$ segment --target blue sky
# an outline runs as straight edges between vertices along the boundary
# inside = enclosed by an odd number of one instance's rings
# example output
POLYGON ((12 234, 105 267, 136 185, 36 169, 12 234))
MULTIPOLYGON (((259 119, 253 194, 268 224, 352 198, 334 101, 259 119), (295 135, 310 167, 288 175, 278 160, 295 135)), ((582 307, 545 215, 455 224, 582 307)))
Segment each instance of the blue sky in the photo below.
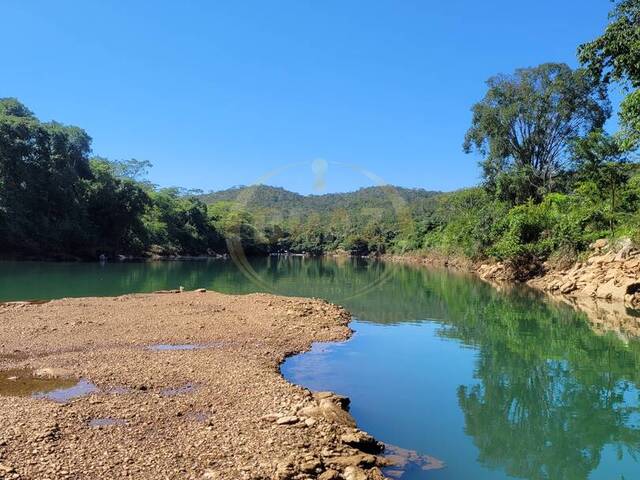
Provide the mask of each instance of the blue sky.
POLYGON ((478 182, 477 156, 463 154, 461 143, 470 121, 470 106, 484 95, 484 81, 491 75, 554 60, 575 66, 576 46, 597 36, 604 29, 611 4, 606 0, 540 0, 530 3, 511 0, 378 1, 159 1, 3 0, 0 6, 2 54, 0 96, 16 96, 44 120, 53 119, 85 128, 93 138, 94 153, 114 159, 133 158, 149 160, 155 165, 148 177, 157 184, 213 190, 260 180, 304 193, 313 192, 312 160, 327 160, 326 191, 344 191, 373 184, 359 169, 365 169, 391 184, 449 191, 478 182))

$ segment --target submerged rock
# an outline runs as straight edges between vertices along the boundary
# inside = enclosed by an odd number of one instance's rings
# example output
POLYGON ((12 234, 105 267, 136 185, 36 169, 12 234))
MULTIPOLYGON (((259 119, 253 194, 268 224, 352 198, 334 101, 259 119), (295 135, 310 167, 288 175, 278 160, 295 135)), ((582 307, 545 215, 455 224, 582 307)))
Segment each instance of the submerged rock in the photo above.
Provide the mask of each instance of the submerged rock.
POLYGON ((346 444, 358 449, 364 452, 373 454, 382 452, 384 449, 384 444, 376 440, 370 435, 364 432, 355 429, 352 433, 343 434, 341 437, 341 441, 346 444))

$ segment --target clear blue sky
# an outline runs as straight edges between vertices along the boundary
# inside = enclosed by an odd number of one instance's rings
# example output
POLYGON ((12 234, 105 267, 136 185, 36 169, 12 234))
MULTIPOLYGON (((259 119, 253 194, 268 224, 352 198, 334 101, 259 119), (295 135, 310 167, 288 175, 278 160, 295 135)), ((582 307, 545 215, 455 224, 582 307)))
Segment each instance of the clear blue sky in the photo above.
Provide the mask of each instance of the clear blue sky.
MULTIPOLYGON (((597 36, 607 23, 608 0, 450 0, 444 1, 410 0, 167 1, 3 0, 0 6, 2 54, 0 96, 16 96, 44 120, 53 119, 85 128, 93 138, 94 153, 114 159, 133 158, 150 160, 154 165, 149 179, 163 186, 176 185, 207 190, 252 183, 277 167, 322 158, 328 162, 327 191, 344 191, 372 184, 368 178, 336 166, 331 162, 349 163, 365 168, 392 184, 448 191, 478 182, 477 157, 462 153, 461 143, 470 121, 470 106, 484 95, 484 81, 491 75, 554 60, 575 65, 576 46, 597 36)), ((312 192, 311 169, 307 166, 279 174, 265 181, 304 193, 312 192)))

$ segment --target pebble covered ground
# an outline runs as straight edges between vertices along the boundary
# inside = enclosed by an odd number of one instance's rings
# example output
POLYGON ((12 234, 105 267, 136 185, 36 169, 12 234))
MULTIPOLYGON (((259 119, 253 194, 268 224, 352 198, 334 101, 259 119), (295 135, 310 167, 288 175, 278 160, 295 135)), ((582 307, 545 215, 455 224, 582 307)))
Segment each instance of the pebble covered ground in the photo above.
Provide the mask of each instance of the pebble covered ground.
POLYGON ((58 299, 44 304, 11 303, 0 306, 0 371, 30 371, 39 377, 77 379, 96 387, 87 394, 61 402, 29 395, 0 395, 2 426, 0 430, 0 479, 99 479, 122 478, 151 479, 302 479, 306 478, 358 480, 383 478, 380 468, 386 460, 378 455, 382 445, 358 428, 345 410, 348 400, 329 393, 315 394, 285 381, 279 373, 279 364, 288 355, 308 349, 312 342, 348 339, 350 315, 341 308, 323 301, 258 294, 237 296, 200 291, 195 292, 140 294, 109 298, 58 299))

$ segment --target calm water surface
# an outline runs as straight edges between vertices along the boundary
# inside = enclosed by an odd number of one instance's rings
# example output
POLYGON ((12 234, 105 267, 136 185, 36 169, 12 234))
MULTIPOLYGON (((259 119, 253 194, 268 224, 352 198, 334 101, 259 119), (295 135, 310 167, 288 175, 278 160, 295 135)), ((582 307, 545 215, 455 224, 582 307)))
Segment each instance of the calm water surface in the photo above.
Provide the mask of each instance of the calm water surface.
POLYGON ((322 297, 345 306, 353 313, 355 336, 345 343, 315 345, 312 351, 289 359, 282 367, 288 379, 317 390, 334 390, 352 398, 352 411, 360 426, 382 440, 445 461, 446 469, 407 473, 405 479, 640 479, 640 342, 592 332, 586 317, 524 288, 502 293, 469 276, 403 266, 351 260, 273 258, 252 260, 254 281, 250 281, 231 261, 121 264, 0 263, 0 300, 60 298, 66 296, 107 295, 182 287, 189 289, 201 287, 228 293, 267 291, 280 294, 322 297))

